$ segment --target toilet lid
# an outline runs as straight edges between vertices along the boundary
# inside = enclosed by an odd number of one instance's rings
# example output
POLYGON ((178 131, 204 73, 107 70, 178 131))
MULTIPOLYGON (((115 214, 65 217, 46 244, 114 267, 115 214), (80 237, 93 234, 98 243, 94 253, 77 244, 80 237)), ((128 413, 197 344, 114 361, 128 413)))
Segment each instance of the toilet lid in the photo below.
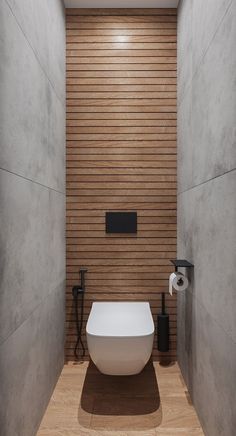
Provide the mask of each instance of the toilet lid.
POLYGON ((154 330, 154 325, 149 303, 147 302, 97 302, 93 304, 88 320, 86 328, 87 333, 94 336, 113 337, 138 337, 153 334, 154 330))

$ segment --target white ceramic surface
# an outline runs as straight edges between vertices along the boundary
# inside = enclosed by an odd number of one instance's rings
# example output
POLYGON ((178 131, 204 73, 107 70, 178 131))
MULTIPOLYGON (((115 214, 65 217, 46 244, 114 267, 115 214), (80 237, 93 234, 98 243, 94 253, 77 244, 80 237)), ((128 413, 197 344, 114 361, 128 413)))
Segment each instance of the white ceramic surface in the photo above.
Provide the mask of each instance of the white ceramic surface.
POLYGON ((91 358, 97 367, 102 373, 112 375, 130 375, 139 373, 147 363, 151 355, 154 335, 154 325, 149 303, 143 302, 97 302, 92 305, 86 328, 87 339, 88 347, 91 358))

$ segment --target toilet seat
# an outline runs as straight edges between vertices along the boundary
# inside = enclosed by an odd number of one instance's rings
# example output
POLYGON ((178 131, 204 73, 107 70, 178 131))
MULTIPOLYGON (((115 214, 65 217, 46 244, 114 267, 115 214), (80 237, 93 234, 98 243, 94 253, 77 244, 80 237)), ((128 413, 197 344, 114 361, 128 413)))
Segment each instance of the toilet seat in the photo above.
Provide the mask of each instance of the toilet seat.
POLYGON ((94 302, 88 320, 86 330, 88 334, 100 337, 137 337, 149 335, 154 332, 154 325, 149 303, 145 302, 94 302))

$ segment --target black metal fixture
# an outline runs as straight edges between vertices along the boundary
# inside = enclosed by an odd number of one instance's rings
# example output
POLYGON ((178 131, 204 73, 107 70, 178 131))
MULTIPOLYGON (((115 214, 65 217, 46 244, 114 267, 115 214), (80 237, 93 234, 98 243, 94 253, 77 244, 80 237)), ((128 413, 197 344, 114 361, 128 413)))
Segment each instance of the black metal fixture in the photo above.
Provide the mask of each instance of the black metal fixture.
POLYGON ((85 353, 85 348, 81 337, 82 335, 83 320, 84 314, 84 304, 85 282, 85 274, 88 270, 85 268, 80 268, 79 272, 80 276, 80 285, 77 285, 73 286, 72 290, 73 300, 74 298, 75 317, 77 332, 77 341, 74 349, 74 353, 75 357, 79 360, 80 359, 79 352, 79 344, 81 345, 82 351, 82 358, 84 357, 85 353), (81 300, 80 311, 80 320, 79 317, 78 306, 79 300, 79 295, 81 300))
POLYGON ((177 272, 179 267, 180 268, 182 267, 187 268, 194 267, 194 265, 186 260, 182 259, 177 259, 173 260, 170 260, 170 262, 174 265, 175 269, 175 272, 177 272))
POLYGON ((137 212, 106 212, 105 218, 106 226, 106 233, 137 233, 137 212))
POLYGON ((161 293, 162 301, 162 310, 161 314, 158 314, 157 321, 157 347, 160 352, 168 352, 169 350, 169 316, 166 312, 165 305, 165 293, 161 293))

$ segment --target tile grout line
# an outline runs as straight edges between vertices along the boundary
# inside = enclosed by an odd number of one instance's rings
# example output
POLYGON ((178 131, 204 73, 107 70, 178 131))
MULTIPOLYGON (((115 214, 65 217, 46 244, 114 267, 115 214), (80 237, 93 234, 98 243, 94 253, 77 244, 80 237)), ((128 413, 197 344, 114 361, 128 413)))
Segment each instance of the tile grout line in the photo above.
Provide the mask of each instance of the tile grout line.
POLYGON ((31 49, 35 57, 35 58, 39 65, 41 70, 46 78, 50 84, 57 98, 64 109, 66 108, 65 102, 62 101, 55 88, 55 87, 47 73, 42 65, 38 55, 37 54, 34 48, 30 42, 21 25, 13 11, 12 8, 9 3, 8 0, 5 0, 5 2, 9 8, 16 22, 24 37, 27 42, 28 45, 31 49))
POLYGON ((223 173, 211 178, 204 181, 185 190, 178 192, 177 195, 178 196, 190 191, 201 186, 210 182, 214 180, 224 176, 232 172, 236 171, 236 168, 234 168, 232 169, 227 171, 223 173))
POLYGON ((9 170, 4 168, 0 167, 0 170, 6 172, 22 179, 38 185, 49 190, 56 192, 65 196, 66 194, 65 192, 61 191, 58 190, 49 186, 47 186, 41 183, 26 177, 9 170))

